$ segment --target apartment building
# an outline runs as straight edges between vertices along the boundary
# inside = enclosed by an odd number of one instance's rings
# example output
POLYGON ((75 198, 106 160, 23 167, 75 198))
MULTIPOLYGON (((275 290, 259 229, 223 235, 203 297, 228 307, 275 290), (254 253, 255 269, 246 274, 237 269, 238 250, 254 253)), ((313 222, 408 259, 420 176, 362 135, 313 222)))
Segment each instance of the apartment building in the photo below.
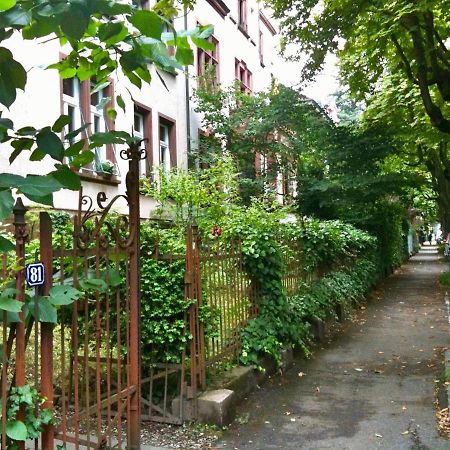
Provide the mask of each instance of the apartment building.
MULTIPOLYGON (((28 72, 28 81, 25 92, 20 92, 9 114, 17 128, 30 124, 37 128, 52 124, 61 113, 72 117, 66 133, 88 122, 92 131, 124 130, 146 140, 147 158, 141 162, 140 172, 142 176, 151 176, 155 168, 162 167, 167 170, 176 167, 186 169, 188 164, 188 154, 196 149, 202 132, 201 117, 194 111, 195 105, 191 97, 197 85, 197 77, 205 72, 208 68, 214 72, 217 83, 227 87, 238 80, 243 90, 249 94, 269 87, 272 78, 280 68, 277 54, 279 39, 269 13, 255 0, 199 0, 192 11, 174 20, 175 29, 192 29, 199 25, 213 24, 214 32, 210 39, 216 45, 213 51, 195 49, 195 62, 185 71, 163 72, 155 73, 155 68, 151 69, 153 77, 151 84, 137 88, 118 72, 110 80, 109 85, 96 92, 90 91, 93 84, 89 80, 81 82, 76 78, 61 80, 56 70, 46 70, 45 67, 64 57, 66 53, 56 39, 44 42, 24 41, 16 37, 8 41, 9 47, 28 72), (125 104, 125 109, 116 107, 117 115, 113 121, 105 112, 106 108, 114 106, 115 97, 120 94, 125 104)), ((104 191, 109 198, 124 193, 127 162, 120 159, 120 145, 106 145, 95 150, 95 161, 79 171, 84 193, 93 197, 100 191, 104 191), (111 172, 111 162, 113 166, 113 176, 111 172)), ((29 155, 20 155, 10 166, 8 160, 10 151, 1 151, 0 156, 1 170, 22 175, 29 173, 41 174, 53 170, 53 163, 48 157, 38 162, 29 162, 29 155)), ((78 192, 62 191, 54 194, 54 207, 60 209, 78 209, 78 192)), ((142 197, 141 207, 142 217, 148 217, 155 206, 153 199, 142 197)), ((136 0, 140 8, 151 8, 151 2, 136 0)))

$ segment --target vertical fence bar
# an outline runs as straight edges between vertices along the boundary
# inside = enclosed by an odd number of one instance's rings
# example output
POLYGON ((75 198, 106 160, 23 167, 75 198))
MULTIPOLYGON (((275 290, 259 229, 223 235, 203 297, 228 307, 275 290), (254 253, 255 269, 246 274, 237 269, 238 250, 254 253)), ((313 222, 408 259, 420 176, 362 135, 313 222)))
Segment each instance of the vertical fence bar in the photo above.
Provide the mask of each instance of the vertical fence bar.
MULTIPOLYGON (((17 300, 24 303, 25 289, 25 244, 28 234, 25 220, 25 216, 27 209, 23 204, 22 199, 18 197, 13 209, 14 217, 14 236, 16 240, 16 259, 17 265, 22 268, 16 272, 16 278, 17 300)), ((25 351, 26 341, 25 332, 24 309, 19 314, 20 321, 16 327, 16 350, 15 373, 15 386, 23 386, 25 383, 25 351)), ((25 441, 19 441, 18 446, 19 450, 25 449, 25 441)), ((19 419, 23 419, 24 411, 20 410, 18 415, 19 419)))
POLYGON ((205 343, 204 328, 199 316, 199 308, 202 304, 202 281, 201 272, 200 249, 201 242, 198 227, 194 225, 193 229, 194 259, 193 258, 194 266, 194 274, 195 272, 194 281, 195 297, 197 301, 196 320, 196 328, 198 336, 197 341, 198 365, 199 381, 203 390, 206 389, 205 353, 205 343))
MULTIPOLYGON (((53 379, 53 324, 49 323, 41 323, 41 395, 46 398, 41 408, 50 409, 53 413, 53 402, 54 398, 53 379)), ((48 213, 40 212, 40 253, 41 261, 44 265, 45 275, 44 283, 41 289, 41 295, 47 296, 52 286, 53 262, 52 233, 52 226, 51 219, 48 213)), ((42 439, 42 450, 52 450, 54 447, 54 428, 52 424, 43 426, 42 439)), ((61 271, 63 271, 63 261, 61 264, 61 271)), ((61 381, 65 384, 65 379, 61 381)))
POLYGON ((139 166, 141 154, 138 144, 131 144, 129 151, 129 171, 126 177, 127 192, 129 207, 129 222, 131 242, 130 255, 130 287, 129 291, 130 295, 130 328, 129 332, 130 344, 128 351, 130 354, 129 370, 130 376, 130 384, 135 387, 135 392, 131 393, 130 404, 130 413, 128 418, 130 434, 128 441, 128 447, 132 450, 140 449, 141 402, 140 369, 141 364, 140 355, 140 252, 139 228, 140 224, 139 195, 139 166))

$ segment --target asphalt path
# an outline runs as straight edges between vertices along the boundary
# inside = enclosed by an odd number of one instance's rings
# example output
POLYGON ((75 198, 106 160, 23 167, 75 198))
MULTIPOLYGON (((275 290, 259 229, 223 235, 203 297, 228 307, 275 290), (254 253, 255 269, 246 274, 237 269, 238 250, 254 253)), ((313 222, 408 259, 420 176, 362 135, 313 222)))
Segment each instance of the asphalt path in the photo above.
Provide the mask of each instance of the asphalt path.
POLYGON ((434 247, 424 246, 420 252, 388 278, 372 293, 370 301, 357 310, 353 321, 343 325, 328 342, 316 349, 310 360, 296 359, 293 367, 284 374, 275 376, 253 393, 239 408, 237 418, 216 446, 221 449, 356 449, 405 449, 426 450, 450 449, 450 441, 440 437, 437 431, 434 405, 436 380, 442 375, 443 350, 449 345, 449 329, 444 302, 444 290, 439 287, 438 276, 447 267, 438 257, 434 247))

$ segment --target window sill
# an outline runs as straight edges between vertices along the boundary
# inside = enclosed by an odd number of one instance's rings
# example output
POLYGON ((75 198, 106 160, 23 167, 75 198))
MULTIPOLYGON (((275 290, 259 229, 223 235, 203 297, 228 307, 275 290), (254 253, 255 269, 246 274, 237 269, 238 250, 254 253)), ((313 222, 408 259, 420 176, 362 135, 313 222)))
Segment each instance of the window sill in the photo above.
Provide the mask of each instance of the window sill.
POLYGON ((247 30, 242 24, 238 24, 238 28, 247 39, 250 39, 250 35, 248 34, 247 30))
POLYGON ((104 175, 87 172, 79 172, 80 179, 84 181, 94 182, 95 183, 107 185, 116 186, 120 184, 121 180, 116 175, 112 175, 111 177, 104 175))

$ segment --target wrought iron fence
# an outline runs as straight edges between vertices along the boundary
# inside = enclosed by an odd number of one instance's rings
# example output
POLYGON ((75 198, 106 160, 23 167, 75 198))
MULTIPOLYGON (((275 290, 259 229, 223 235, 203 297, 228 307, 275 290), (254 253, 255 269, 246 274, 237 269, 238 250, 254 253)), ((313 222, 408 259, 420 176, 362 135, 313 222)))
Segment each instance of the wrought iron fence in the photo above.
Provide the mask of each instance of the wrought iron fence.
POLYGON ((250 319, 256 317, 258 310, 256 298, 256 289, 255 282, 248 275, 243 266, 243 259, 239 242, 232 242, 228 245, 224 246, 211 245, 202 247, 201 256, 201 275, 204 294, 212 315, 216 317, 216 329, 212 330, 210 335, 206 334, 206 366, 217 369, 223 362, 238 362, 241 345, 241 333, 250 319))
POLYGON ((285 251, 283 253, 283 264, 284 268, 282 278, 282 283, 288 297, 296 295, 299 291, 300 283, 307 279, 302 262, 302 249, 301 244, 297 239, 283 243, 285 251))

